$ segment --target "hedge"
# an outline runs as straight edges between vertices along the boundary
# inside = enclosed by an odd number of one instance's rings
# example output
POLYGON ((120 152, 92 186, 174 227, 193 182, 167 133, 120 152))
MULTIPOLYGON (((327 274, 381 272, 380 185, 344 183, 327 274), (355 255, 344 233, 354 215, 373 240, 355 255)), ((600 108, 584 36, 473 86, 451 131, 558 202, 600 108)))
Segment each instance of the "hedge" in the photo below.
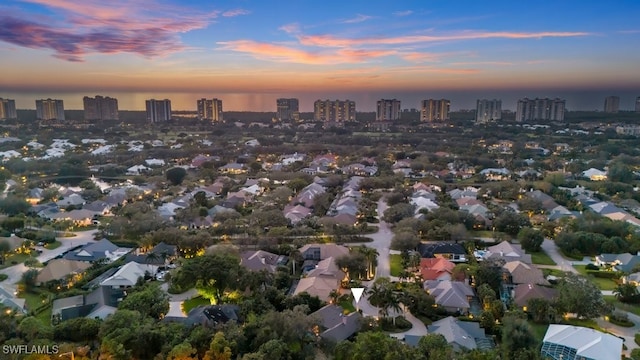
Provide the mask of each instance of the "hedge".
POLYGON ((586 271, 588 275, 591 275, 595 277, 609 279, 616 279, 620 278, 620 274, 618 272, 602 271, 595 271, 590 270, 586 271))

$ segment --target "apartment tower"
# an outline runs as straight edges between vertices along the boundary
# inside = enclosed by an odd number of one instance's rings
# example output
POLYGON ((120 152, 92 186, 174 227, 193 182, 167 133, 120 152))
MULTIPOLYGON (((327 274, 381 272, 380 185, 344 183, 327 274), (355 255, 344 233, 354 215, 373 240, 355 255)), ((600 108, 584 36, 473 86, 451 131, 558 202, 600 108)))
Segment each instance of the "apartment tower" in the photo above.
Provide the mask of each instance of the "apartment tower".
POLYGON ((172 119, 171 108, 171 101, 167 99, 161 100, 151 99, 146 101, 146 110, 147 120, 152 123, 157 123, 164 122, 168 121, 172 119))
POLYGON ((422 122, 441 122, 449 120, 450 102, 449 100, 443 99, 437 100, 431 99, 421 101, 421 116, 420 118, 422 122))
POLYGON ((487 123, 501 120, 502 114, 501 100, 495 100, 481 99, 477 100, 476 112, 476 116, 475 121, 479 124, 485 124, 487 123))
POLYGON ((42 99, 40 100, 36 100, 36 116, 38 120, 65 120, 63 101, 55 99, 42 99))
POLYGON ((197 101, 197 111, 199 119, 209 121, 214 123, 218 123, 223 122, 223 113, 222 100, 216 99, 218 98, 208 99, 203 98, 198 100, 197 101))

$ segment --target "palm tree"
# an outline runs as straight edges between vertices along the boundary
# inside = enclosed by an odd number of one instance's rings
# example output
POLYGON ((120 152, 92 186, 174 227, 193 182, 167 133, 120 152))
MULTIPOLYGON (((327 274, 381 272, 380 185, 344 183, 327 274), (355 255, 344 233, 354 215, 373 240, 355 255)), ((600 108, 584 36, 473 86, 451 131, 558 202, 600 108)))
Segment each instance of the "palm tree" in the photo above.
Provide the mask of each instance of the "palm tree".
MULTIPOLYGON (((158 253, 152 252, 151 251, 146 254, 145 261, 148 265, 160 259, 160 255, 156 254, 158 253)), ((158 267, 156 266, 154 273, 154 278, 157 274, 158 267)))
POLYGON ((399 277, 400 282, 403 282, 403 278, 404 279, 408 280, 412 275, 413 274, 406 269, 404 269, 400 272, 399 277))
POLYGON ((412 252, 409 256, 409 266, 413 268, 415 272, 417 269, 420 265, 421 260, 421 256, 420 253, 416 252, 412 252))
POLYGON ((0 264, 4 264, 4 262, 7 252, 8 254, 11 250, 11 245, 6 241, 1 241, 0 244, 0 264))
POLYGON ((164 266, 166 267, 167 265, 167 261, 170 256, 167 250, 163 250, 159 255, 159 256, 163 261, 164 266))
POLYGON ((289 257, 292 264, 292 273, 295 274, 296 272, 296 266, 297 262, 302 260, 302 255, 298 249, 294 246, 293 245, 289 251, 289 257))
POLYGON ((368 264, 367 278, 372 278, 374 275, 374 267, 377 263, 377 257, 379 256, 379 252, 374 248, 368 247, 364 245, 363 245, 356 249, 360 252, 366 257, 368 264))

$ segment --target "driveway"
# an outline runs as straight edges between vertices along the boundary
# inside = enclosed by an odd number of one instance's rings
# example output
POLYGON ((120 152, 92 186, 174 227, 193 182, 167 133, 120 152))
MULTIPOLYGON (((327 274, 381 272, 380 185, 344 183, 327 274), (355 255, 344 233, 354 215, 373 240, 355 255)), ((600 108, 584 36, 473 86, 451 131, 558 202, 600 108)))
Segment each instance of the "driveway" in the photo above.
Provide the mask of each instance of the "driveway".
MULTIPOLYGON (((43 263, 69 251, 72 248, 89 243, 94 241, 94 235, 97 230, 92 230, 88 231, 76 232, 74 237, 60 237, 56 239, 62 243, 58 248, 52 250, 42 249, 42 253, 37 258, 39 262, 43 263)), ((22 274, 29 269, 23 264, 18 264, 1 270, 0 273, 5 274, 9 277, 0 284, 8 291, 15 292, 17 288, 15 284, 21 280, 22 274)))
POLYGON ((375 277, 374 279, 380 277, 390 277, 390 260, 389 256, 390 250, 390 246, 393 235, 388 223, 381 220, 384 212, 389 207, 382 198, 378 201, 377 210, 377 217, 380 221, 378 225, 378 230, 376 233, 365 235, 365 236, 373 240, 370 242, 364 245, 369 247, 374 248, 378 251, 379 255, 377 259, 377 265, 375 277))
POLYGON ((629 320, 636 324, 632 327, 627 328, 615 325, 601 318, 596 319, 597 324, 606 331, 612 334, 624 339, 624 343, 628 350, 623 350, 623 354, 629 356, 632 350, 639 347, 635 342, 634 338, 636 333, 640 332, 640 316, 633 314, 634 313, 625 312, 628 316, 629 320))
POLYGON ((557 265, 557 266, 553 268, 567 272, 571 272, 576 274, 580 273, 572 266, 572 261, 567 260, 560 254, 556 245, 554 241, 550 239, 545 238, 543 243, 541 247, 557 265))

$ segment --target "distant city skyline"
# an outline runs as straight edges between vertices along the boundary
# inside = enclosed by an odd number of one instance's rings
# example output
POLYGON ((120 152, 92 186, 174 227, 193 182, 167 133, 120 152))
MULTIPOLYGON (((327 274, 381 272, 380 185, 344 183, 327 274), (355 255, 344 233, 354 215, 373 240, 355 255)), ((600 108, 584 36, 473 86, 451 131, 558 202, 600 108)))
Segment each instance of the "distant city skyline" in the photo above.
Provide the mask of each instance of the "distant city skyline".
POLYGON ((488 3, 469 0, 450 2, 325 1, 267 2, 253 0, 213 3, 201 0, 149 0, 134 2, 122 0, 5 0, 0 7, 0 69, 0 97, 15 99, 17 109, 33 108, 33 99, 54 98, 63 100, 67 109, 82 109, 82 97, 98 94, 118 98, 121 110, 144 110, 146 98, 171 99, 175 110, 192 110, 198 98, 217 98, 223 100, 227 111, 273 111, 276 98, 299 98, 301 112, 312 112, 315 99, 350 99, 358 103, 358 111, 375 111, 378 98, 398 98, 405 108, 420 108, 421 99, 451 99, 451 110, 474 109, 476 99, 502 99, 503 109, 515 111, 518 98, 564 98, 570 110, 602 110, 605 96, 620 96, 620 111, 635 110, 635 100, 640 94, 640 48, 633 45, 640 43, 640 2, 624 0, 612 4, 577 0, 526 2, 500 0, 488 3))

